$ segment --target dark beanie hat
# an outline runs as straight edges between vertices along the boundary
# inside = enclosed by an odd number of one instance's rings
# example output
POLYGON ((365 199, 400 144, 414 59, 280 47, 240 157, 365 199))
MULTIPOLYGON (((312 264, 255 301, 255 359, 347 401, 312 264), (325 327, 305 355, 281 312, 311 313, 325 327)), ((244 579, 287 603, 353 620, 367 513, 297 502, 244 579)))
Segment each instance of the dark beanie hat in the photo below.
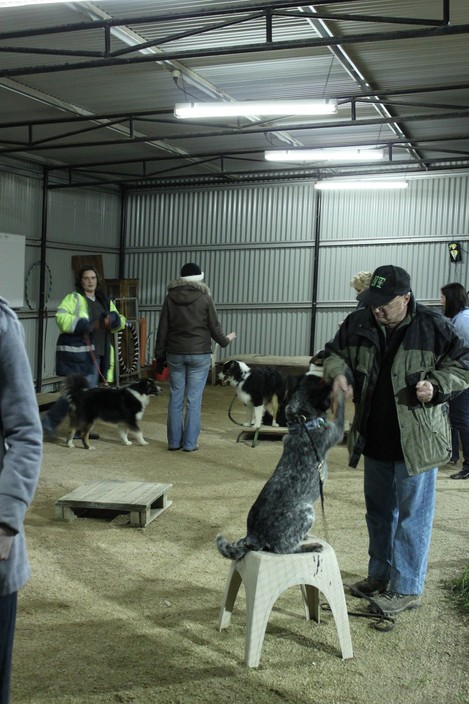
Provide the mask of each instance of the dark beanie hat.
POLYGON ((198 265, 194 263, 187 263, 183 265, 181 271, 180 276, 186 280, 191 281, 200 281, 204 278, 204 274, 198 265))

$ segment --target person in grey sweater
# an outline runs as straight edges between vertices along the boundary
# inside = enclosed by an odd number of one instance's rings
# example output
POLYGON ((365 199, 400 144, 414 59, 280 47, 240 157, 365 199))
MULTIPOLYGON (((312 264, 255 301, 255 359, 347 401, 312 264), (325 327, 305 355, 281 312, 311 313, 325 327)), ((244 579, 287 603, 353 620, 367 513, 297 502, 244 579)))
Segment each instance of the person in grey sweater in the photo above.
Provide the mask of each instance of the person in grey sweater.
POLYGON ((25 584, 29 577, 29 566, 26 550, 23 524, 26 511, 33 498, 39 477, 42 455, 42 430, 29 362, 24 345, 24 331, 16 315, 0 297, 0 704, 8 704, 10 687, 13 643, 15 627, 18 590, 25 584))
POLYGON ((158 369, 166 358, 170 372, 169 377, 170 395, 168 407, 167 426, 168 450, 182 449, 187 452, 198 450, 202 398, 211 362, 211 345, 212 339, 224 348, 237 337, 234 331, 227 335, 223 333, 209 289, 203 281, 204 275, 199 266, 193 263, 187 263, 182 267, 180 277, 169 283, 160 316, 155 347, 155 357, 158 369), (184 416, 184 401, 186 401, 186 412, 184 416))

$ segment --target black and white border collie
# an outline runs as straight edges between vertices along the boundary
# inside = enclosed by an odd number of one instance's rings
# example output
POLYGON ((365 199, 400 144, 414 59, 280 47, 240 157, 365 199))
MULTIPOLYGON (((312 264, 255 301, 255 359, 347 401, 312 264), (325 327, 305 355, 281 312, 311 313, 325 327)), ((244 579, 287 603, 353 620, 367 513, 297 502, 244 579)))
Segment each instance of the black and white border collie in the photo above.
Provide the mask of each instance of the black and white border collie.
POLYGON ((63 394, 69 404, 69 417, 70 427, 66 443, 68 447, 74 447, 73 440, 76 430, 80 432, 82 441, 85 449, 94 449, 89 443, 89 435, 96 421, 100 420, 117 426, 120 438, 123 444, 127 446, 133 444, 128 438, 128 433, 132 434, 139 445, 147 445, 138 423, 142 418, 151 396, 160 394, 161 389, 151 378, 145 378, 121 388, 100 387, 88 388, 85 377, 79 374, 73 374, 64 381, 63 394))
POLYGON ((238 397, 246 408, 246 420, 243 425, 247 427, 253 426, 256 430, 261 427, 264 414, 268 411, 272 417, 272 426, 279 427, 276 420, 279 407, 285 394, 285 381, 281 374, 274 368, 265 366, 253 367, 251 368, 243 362, 231 359, 224 364, 219 375, 222 384, 229 384, 235 388, 238 397))

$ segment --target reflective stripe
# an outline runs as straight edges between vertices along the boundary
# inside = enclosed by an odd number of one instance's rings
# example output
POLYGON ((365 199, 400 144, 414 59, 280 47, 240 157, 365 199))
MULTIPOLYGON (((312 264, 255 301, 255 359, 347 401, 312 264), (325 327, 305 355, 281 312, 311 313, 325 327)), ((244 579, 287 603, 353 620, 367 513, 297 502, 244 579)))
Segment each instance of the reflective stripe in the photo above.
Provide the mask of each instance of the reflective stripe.
POLYGON ((94 350, 96 346, 92 345, 77 346, 63 345, 56 345, 56 351, 61 352, 79 353, 88 352, 94 350))

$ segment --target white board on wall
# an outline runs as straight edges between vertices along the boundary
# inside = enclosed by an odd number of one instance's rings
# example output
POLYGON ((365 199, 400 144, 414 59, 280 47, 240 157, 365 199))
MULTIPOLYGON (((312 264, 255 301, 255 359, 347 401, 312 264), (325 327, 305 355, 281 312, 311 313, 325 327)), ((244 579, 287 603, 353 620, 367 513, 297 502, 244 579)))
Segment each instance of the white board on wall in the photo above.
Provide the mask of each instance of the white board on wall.
POLYGON ((0 296, 6 299, 13 308, 21 308, 24 304, 25 266, 25 250, 26 240, 25 236, 3 233, 0 232, 0 296))

